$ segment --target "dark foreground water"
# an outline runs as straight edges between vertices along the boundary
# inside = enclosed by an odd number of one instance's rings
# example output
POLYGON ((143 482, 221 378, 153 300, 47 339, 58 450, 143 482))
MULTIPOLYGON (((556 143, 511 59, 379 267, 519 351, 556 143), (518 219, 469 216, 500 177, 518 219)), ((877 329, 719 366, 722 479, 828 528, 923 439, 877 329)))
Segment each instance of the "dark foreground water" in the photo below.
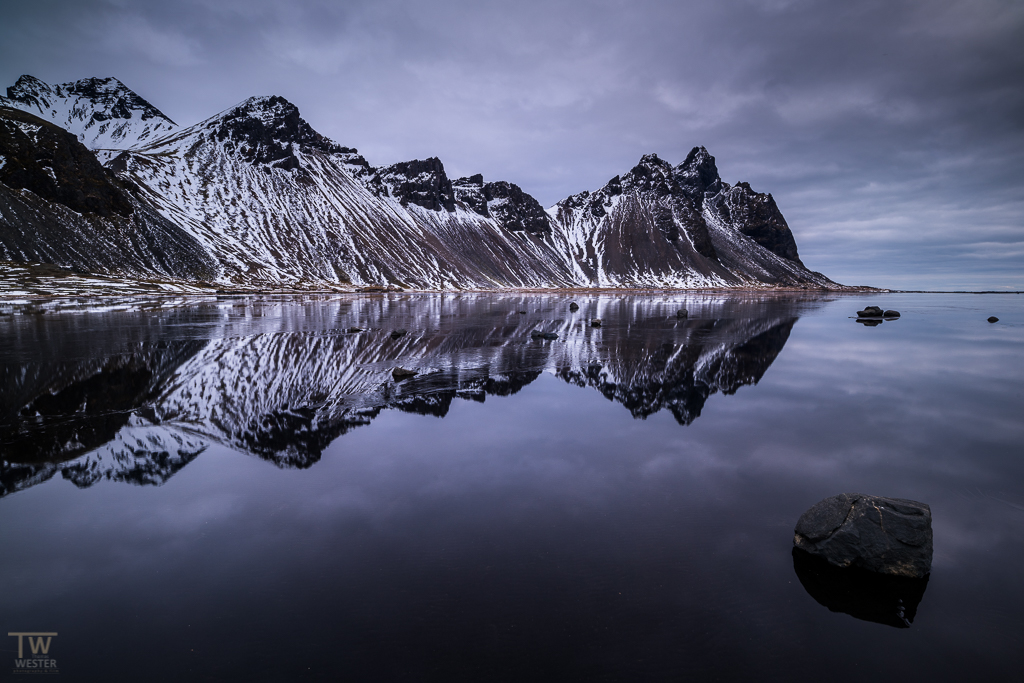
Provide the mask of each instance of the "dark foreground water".
POLYGON ((901 295, 821 298, 600 295, 576 298, 582 308, 571 314, 564 296, 403 296, 298 300, 229 298, 164 309, 0 316, 0 627, 5 628, 0 678, 15 677, 19 632, 47 633, 60 680, 122 681, 453 680, 765 680, 910 681, 1021 680, 1024 662, 1024 302, 1015 295, 901 295), (867 598, 793 563, 793 527, 801 512, 822 498, 848 490, 930 503, 934 519, 934 565, 909 626, 864 608, 867 598), (847 316, 868 303, 902 310, 902 319, 867 328, 847 316), (419 370, 413 380, 393 381, 395 366, 419 370), (557 341, 531 340, 531 330, 554 331, 557 341))

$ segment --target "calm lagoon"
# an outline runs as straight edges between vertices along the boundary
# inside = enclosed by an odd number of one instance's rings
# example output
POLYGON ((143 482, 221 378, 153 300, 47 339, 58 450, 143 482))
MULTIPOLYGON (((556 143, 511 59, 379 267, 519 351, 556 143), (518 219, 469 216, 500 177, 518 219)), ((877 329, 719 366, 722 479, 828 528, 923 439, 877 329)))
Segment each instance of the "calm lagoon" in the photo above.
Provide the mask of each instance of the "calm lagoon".
MULTIPOLYGON (((0 316, 0 621, 7 632, 50 632, 61 680, 147 681, 422 680, 1020 680, 1024 652, 1024 297, 1013 295, 794 296, 602 293, 593 295, 410 295, 284 298, 219 298, 182 305, 0 316), (813 503, 843 491, 922 500, 932 508, 935 552, 931 575, 908 628, 856 618, 822 597, 791 555, 795 520, 813 503), (869 303, 900 310, 902 318, 869 328, 849 317, 869 303), (395 366, 418 371, 410 380, 393 380, 395 366), (531 338, 534 330, 557 333, 554 341, 531 338)), ((11 676, 18 640, 7 636, 3 676, 11 676)))

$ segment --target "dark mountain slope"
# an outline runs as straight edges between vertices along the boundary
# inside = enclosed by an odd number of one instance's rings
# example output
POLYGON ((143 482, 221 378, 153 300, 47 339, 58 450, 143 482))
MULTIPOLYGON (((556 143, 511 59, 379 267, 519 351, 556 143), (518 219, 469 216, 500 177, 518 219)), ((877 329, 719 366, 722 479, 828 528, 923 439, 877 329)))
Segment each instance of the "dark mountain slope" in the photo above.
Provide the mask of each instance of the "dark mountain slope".
POLYGON ((85 271, 208 280, 217 276, 217 265, 195 240, 134 195, 138 188, 122 181, 100 164, 96 157, 71 134, 57 126, 19 110, 0 108, 0 241, 0 259, 21 262, 42 262, 85 271))

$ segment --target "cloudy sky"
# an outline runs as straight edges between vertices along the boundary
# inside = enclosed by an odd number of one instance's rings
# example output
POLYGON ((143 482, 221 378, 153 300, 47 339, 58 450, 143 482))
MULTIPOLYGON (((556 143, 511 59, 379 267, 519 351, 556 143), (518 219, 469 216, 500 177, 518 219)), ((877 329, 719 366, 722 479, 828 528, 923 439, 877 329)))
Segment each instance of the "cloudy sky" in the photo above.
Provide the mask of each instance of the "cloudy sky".
POLYGON ((547 206, 572 193, 599 187, 650 151, 676 164, 697 144, 710 149, 726 182, 749 181, 755 190, 772 192, 793 229, 804 263, 844 283, 920 289, 1024 289, 1024 3, 1019 0, 876 0, 845 2, 809 0, 621 1, 351 0, 160 0, 3 0, 0 10, 0 84, 9 85, 26 72, 53 84, 93 76, 116 76, 181 125, 192 124, 256 94, 279 94, 293 101, 316 130, 360 151, 375 165, 438 155, 452 178, 473 173, 517 183, 547 206))

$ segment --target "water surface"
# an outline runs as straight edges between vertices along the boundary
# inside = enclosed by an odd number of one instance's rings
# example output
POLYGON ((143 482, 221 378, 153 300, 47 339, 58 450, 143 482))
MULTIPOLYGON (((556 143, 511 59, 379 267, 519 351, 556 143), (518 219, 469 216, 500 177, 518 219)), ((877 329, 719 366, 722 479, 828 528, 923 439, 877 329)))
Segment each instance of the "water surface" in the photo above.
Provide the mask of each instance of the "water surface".
POLYGON ((803 297, 600 294, 572 300, 560 295, 405 295, 290 299, 229 297, 176 307, 0 316, 0 549, 0 624, 11 631, 58 632, 51 649, 64 679, 77 680, 740 680, 896 680, 1013 679, 1022 668, 1024 529, 1024 308, 1018 296, 918 295, 803 297), (843 491, 916 499, 933 508, 935 556, 931 575, 908 629, 829 610, 806 589, 791 552, 795 519, 817 500, 843 491), (902 319, 867 328, 848 317, 871 303, 903 312, 902 319), (418 370, 416 377, 396 383, 394 367, 418 370), (557 333, 555 342, 530 338, 534 330, 557 333))

